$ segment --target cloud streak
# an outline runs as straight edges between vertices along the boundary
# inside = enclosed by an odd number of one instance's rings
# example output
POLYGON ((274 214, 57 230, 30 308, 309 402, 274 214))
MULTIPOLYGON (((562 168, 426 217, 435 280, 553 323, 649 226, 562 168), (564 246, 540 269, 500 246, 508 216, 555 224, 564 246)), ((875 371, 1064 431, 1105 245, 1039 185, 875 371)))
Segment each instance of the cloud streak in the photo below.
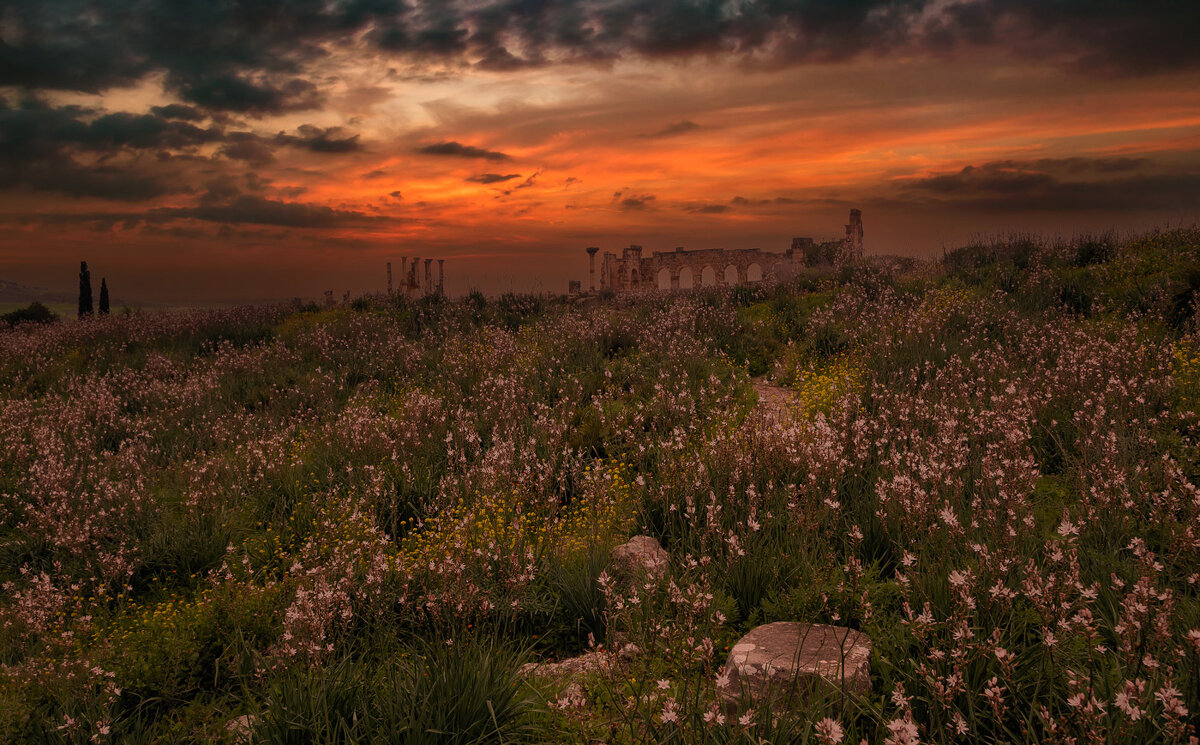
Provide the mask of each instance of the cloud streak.
POLYGON ((324 229, 363 224, 380 220, 358 211, 335 209, 325 206, 274 200, 252 195, 239 195, 223 203, 202 203, 192 207, 154 209, 149 214, 150 218, 192 219, 223 224, 248 224, 298 228, 309 228, 324 229))
POLYGON ((485 173, 467 178, 466 181, 473 183, 488 184, 500 183, 521 177, 521 174, 514 173, 510 174, 485 173))
POLYGON ((900 198, 919 203, 939 202, 949 206, 1000 212, 1032 212, 1168 210, 1194 208, 1200 204, 1200 171, 1161 166, 1148 158, 1071 158, 1026 161, 1006 160, 966 166, 956 172, 940 173, 903 182, 899 191, 900 198))
POLYGON ((417 149, 418 153, 426 155, 465 158, 472 158, 499 161, 511 160, 510 156, 502 152, 488 150, 464 144, 454 141, 444 141, 423 146, 417 149))

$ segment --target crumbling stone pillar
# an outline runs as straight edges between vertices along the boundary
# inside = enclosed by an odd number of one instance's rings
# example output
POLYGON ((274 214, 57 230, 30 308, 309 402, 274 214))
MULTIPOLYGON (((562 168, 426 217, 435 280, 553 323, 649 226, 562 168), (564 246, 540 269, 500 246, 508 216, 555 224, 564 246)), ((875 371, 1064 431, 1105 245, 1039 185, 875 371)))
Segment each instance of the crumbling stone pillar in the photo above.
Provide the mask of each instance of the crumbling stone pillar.
POLYGON ((431 259, 424 259, 424 293, 429 294, 432 290, 432 277, 431 268, 433 260, 431 259))
POLYGON ((849 222, 845 226, 846 234, 843 244, 843 262, 857 262, 863 258, 863 230, 861 209, 850 209, 849 222))
POLYGON ((438 280, 437 291, 439 295, 444 295, 444 259, 437 259, 438 267, 438 280))
POLYGON ((595 279, 595 256, 599 250, 599 247, 593 247, 595 246, 586 248, 586 250, 589 256, 589 291, 593 292, 596 290, 595 279))

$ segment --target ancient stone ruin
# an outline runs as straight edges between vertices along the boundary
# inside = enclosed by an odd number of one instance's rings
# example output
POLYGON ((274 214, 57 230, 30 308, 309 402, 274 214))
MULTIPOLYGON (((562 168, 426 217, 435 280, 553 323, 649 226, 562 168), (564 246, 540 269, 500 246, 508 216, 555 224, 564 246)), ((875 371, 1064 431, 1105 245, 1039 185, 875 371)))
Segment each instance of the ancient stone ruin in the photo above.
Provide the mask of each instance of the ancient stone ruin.
MULTIPOLYGON (((837 267, 863 260, 863 231, 861 210, 851 209, 844 237, 839 240, 817 243, 811 238, 795 238, 787 252, 779 253, 758 249, 711 249, 687 250, 681 247, 669 252, 655 252, 648 257, 643 256, 643 246, 631 245, 619 254, 604 252, 600 269, 600 290, 609 290, 620 293, 656 290, 672 290, 786 280, 802 267, 837 267)), ((595 258, 600 249, 589 246, 589 291, 597 290, 595 258)))
MULTIPOLYGON (((444 295, 444 278, 445 272, 444 259, 424 259, 423 267, 421 258, 410 258, 404 257, 402 261, 398 291, 406 296, 444 295), (437 265, 437 275, 435 280, 431 265, 436 261, 437 265)), ((390 296, 396 291, 393 287, 393 279, 391 263, 387 262, 387 291, 390 296)))

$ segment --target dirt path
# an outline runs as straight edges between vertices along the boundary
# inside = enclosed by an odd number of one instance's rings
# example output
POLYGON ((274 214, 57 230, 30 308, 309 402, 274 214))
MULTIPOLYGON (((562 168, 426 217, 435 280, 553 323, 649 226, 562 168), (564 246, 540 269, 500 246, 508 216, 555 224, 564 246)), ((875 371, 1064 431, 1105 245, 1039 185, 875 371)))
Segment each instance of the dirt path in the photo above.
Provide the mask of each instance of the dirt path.
POLYGON ((789 416, 792 408, 796 401, 796 393, 791 389, 776 385, 762 378, 754 379, 753 386, 759 398, 759 407, 765 411, 768 415, 780 420, 789 416))

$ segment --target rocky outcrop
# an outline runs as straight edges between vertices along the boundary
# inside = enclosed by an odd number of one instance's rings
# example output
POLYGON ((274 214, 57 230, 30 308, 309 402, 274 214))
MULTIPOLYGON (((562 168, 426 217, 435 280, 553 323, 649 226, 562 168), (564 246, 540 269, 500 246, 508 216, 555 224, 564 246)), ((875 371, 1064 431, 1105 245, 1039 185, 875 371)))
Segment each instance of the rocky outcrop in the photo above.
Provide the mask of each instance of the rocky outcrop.
POLYGON ((558 662, 528 663, 522 666, 521 671, 522 675, 533 675, 561 682, 574 680, 593 673, 600 673, 609 671, 614 663, 613 654, 603 650, 597 650, 580 656, 564 659, 558 662))
POLYGON ((226 723, 226 729, 232 737, 234 742, 239 743, 248 743, 252 741, 253 737, 253 730, 259 718, 255 715, 247 714, 235 718, 226 723))
POLYGON ((669 556, 657 540, 649 536, 639 535, 612 550, 607 572, 610 577, 619 583, 633 582, 647 578, 656 579, 664 575, 669 567, 669 556))
POLYGON ((757 627, 741 638, 731 650, 718 682, 718 694, 725 705, 735 705, 746 695, 753 707, 794 704, 823 689, 859 694, 869 691, 871 642, 865 634, 844 627, 788 622, 778 622, 757 627))

